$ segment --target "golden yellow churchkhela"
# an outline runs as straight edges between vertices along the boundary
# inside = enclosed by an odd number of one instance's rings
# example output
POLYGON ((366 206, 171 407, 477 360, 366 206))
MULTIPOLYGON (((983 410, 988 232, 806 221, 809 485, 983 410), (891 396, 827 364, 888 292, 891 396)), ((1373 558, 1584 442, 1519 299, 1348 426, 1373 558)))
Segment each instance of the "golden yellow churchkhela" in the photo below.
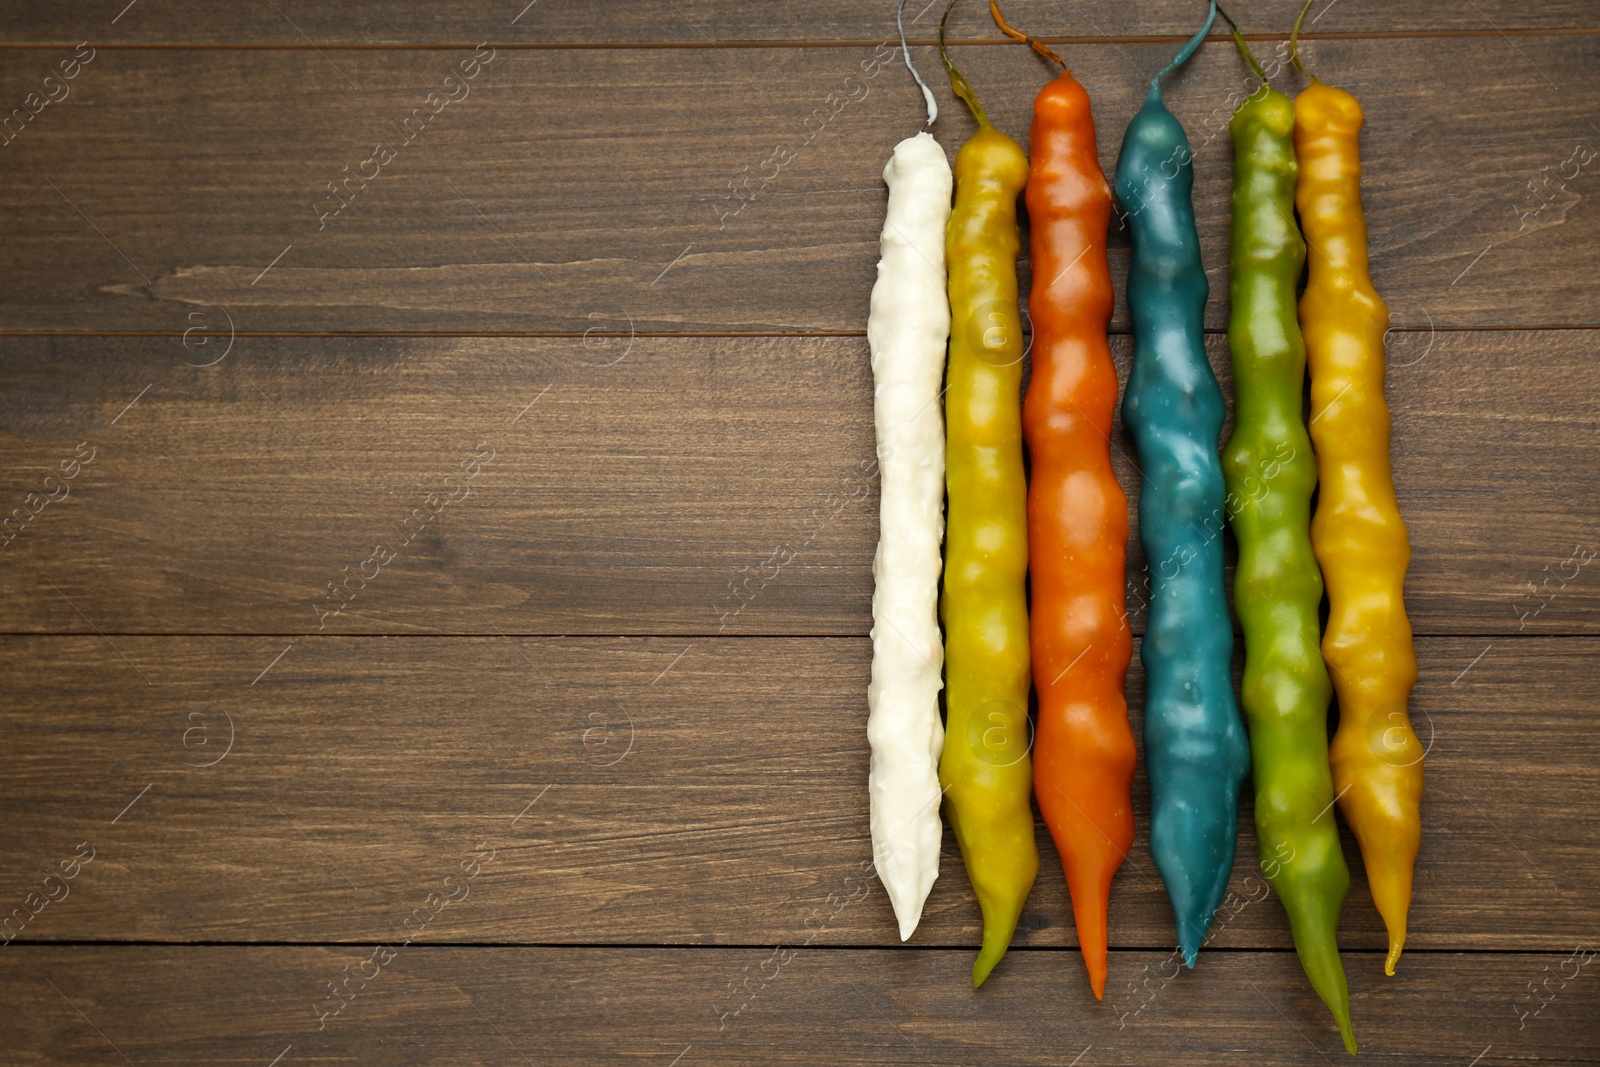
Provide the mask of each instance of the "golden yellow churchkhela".
POLYGON ((1295 101, 1295 146, 1300 168, 1295 199, 1308 249, 1308 281, 1298 309, 1311 375, 1311 435, 1317 456, 1321 496, 1311 526, 1312 544, 1327 587, 1330 611, 1322 646, 1339 702, 1339 725, 1329 752, 1338 804, 1359 842, 1374 901, 1390 936, 1385 969, 1391 976, 1404 944, 1415 860, 1421 837, 1420 809, 1425 755, 1407 716, 1408 697, 1418 675, 1412 633, 1403 602, 1403 583, 1411 551, 1393 485, 1390 462, 1390 414, 1384 398, 1384 338, 1390 315, 1369 277, 1366 229, 1360 195, 1359 135, 1365 116, 1354 96, 1313 79, 1295 101))

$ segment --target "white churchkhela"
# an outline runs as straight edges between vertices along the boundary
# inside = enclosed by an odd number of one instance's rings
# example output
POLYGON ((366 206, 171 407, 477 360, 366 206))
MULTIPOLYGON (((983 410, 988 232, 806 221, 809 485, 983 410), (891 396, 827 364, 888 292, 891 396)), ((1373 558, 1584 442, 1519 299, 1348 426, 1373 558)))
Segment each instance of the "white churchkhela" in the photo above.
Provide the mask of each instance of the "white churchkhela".
POLYGON ((945 436, 940 398, 950 321, 946 287, 945 232, 951 212, 952 174, 943 149, 926 131, 898 143, 883 175, 890 194, 867 330, 875 383, 875 418, 881 495, 880 536, 874 563, 873 656, 869 689, 870 819, 876 869, 893 906, 903 941, 915 930, 937 873, 942 835, 938 768, 944 737, 937 700, 942 684, 943 644, 936 614, 944 519, 945 436))

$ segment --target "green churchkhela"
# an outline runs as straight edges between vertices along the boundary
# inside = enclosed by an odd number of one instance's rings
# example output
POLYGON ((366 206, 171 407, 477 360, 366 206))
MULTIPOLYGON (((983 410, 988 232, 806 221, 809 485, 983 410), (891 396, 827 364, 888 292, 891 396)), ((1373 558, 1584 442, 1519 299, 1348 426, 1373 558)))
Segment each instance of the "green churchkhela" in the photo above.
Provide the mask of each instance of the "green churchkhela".
POLYGON ((1215 1, 1203 26, 1152 81, 1147 98, 1125 134, 1116 169, 1115 189, 1131 228, 1133 253, 1127 290, 1136 348, 1122 413, 1136 440, 1143 477, 1139 511, 1141 538, 1153 580, 1148 624, 1140 655, 1148 678, 1144 725, 1145 754, 1151 789, 1150 850, 1176 913, 1179 948, 1191 968, 1225 890, 1235 857, 1238 795, 1249 763, 1248 745, 1231 684, 1232 633, 1225 593, 1221 528, 1224 511, 1224 481, 1216 445, 1226 411, 1221 389, 1205 357, 1201 324, 1209 287, 1202 266, 1192 204, 1192 152, 1182 127, 1162 102, 1161 79, 1192 56, 1217 16, 1215 1))
POLYGON ((1297 175, 1293 106, 1288 96, 1271 88, 1235 25, 1234 40, 1262 83, 1234 112, 1230 125, 1236 156, 1232 203, 1230 344, 1235 400, 1235 429, 1222 455, 1231 523, 1240 548, 1233 597, 1244 635, 1245 659, 1241 698, 1249 723, 1255 794, 1255 818, 1264 872, 1287 912, 1300 961, 1314 988, 1335 1016, 1348 1051, 1355 1052, 1345 974, 1337 951, 1336 930, 1350 881, 1335 822, 1326 720, 1332 689, 1320 648, 1319 608, 1324 588, 1310 538, 1310 505, 1318 474, 1302 410, 1307 355, 1298 322, 1296 291, 1307 249, 1293 217, 1297 175))

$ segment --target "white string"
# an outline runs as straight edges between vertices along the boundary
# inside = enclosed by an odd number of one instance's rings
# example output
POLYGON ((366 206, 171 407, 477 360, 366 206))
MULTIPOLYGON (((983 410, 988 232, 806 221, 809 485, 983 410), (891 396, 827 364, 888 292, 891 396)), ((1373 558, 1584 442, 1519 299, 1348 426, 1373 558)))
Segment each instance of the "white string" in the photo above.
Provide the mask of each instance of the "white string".
POLYGON ((903 12, 906 0, 899 0, 896 20, 905 64, 923 93, 928 115, 925 125, 931 126, 937 120, 938 108, 934 96, 913 65, 906 42, 905 32, 903 24, 903 12))

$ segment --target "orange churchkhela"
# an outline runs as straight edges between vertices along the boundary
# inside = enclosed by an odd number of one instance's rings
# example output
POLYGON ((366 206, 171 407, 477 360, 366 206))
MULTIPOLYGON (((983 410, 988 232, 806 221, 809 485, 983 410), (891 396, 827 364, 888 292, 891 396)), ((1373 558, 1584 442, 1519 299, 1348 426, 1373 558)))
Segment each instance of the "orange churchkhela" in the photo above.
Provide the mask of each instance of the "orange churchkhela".
POLYGON ((1124 571, 1129 525, 1127 497, 1112 473, 1110 446, 1118 379, 1106 336, 1114 300, 1106 249, 1113 195, 1100 167, 1089 95, 1052 50, 1007 25, 995 0, 990 9, 999 27, 1063 68, 1037 95, 1031 131, 1031 162, 1024 196, 1031 220, 1033 367, 1023 409, 1023 429, 1032 465, 1028 496, 1028 536, 1031 589, 1030 642, 1039 707, 1034 756, 1034 792, 1065 869, 1081 950, 1096 998, 1102 998, 1106 976, 1107 912, 1111 880, 1132 847, 1134 828, 1131 790, 1136 756, 1123 687, 1133 648, 1124 606, 1124 571))

